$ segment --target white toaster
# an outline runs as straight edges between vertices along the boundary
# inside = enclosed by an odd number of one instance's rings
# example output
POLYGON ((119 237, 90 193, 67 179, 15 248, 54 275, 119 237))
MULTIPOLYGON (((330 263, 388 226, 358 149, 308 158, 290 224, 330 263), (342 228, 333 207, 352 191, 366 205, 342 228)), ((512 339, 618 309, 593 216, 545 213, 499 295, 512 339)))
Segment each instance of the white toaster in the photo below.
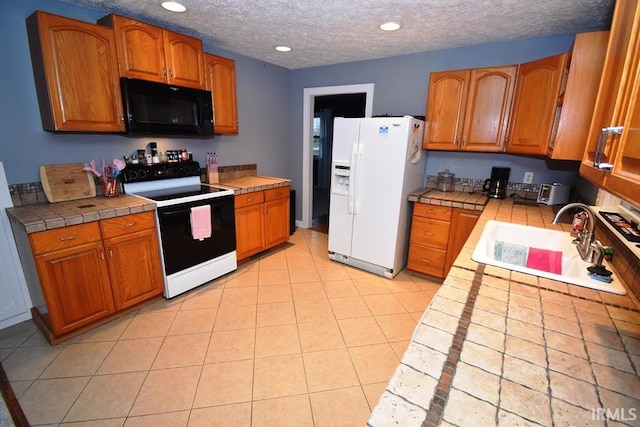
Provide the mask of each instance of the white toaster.
POLYGON ((558 183, 554 183, 550 184, 542 184, 540 187, 537 202, 543 204, 549 205, 566 204, 569 199, 570 191, 571 187, 569 186, 558 183))

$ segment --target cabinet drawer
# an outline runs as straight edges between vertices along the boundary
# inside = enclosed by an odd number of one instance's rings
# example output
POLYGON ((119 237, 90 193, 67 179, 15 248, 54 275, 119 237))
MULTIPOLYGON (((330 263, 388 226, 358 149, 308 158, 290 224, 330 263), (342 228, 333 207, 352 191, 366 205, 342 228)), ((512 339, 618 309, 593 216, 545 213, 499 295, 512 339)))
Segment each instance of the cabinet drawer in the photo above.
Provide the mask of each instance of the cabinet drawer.
POLYGON ((412 243, 409 248, 408 261, 407 268, 411 270, 441 278, 444 277, 444 269, 446 258, 446 251, 421 246, 412 243))
POLYGON ((29 234, 29 237, 34 255, 50 252, 73 247, 84 244, 102 240, 98 222, 91 222, 82 224, 29 234))
POLYGON ((412 223, 410 242, 415 243, 429 247, 446 250, 448 244, 450 229, 450 222, 442 221, 431 219, 418 217, 414 217, 412 223))
POLYGON ((264 191, 265 195, 265 201, 268 201, 289 197, 290 191, 290 186, 283 186, 285 187, 280 187, 269 189, 264 191))
POLYGON ((444 221, 451 221, 452 207, 447 207, 432 205, 420 203, 414 203, 414 208, 413 215, 416 216, 436 219, 444 221))
POLYGON ((155 215, 152 211, 142 213, 122 216, 100 221, 100 225, 102 232, 103 238, 106 239, 127 234, 146 229, 150 229, 155 227, 155 215))
POLYGON ((263 203, 265 199, 264 196, 264 191, 258 191, 237 195, 235 197, 235 208, 239 208, 258 204, 263 203))

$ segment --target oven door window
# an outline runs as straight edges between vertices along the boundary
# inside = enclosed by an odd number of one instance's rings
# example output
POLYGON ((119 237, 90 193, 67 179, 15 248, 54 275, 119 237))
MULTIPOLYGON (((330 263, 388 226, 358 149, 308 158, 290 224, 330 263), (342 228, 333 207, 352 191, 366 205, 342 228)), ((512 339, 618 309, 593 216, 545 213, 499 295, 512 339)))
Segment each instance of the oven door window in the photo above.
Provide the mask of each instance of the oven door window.
POLYGON ((158 216, 160 228, 160 236, 163 253, 166 274, 170 275, 229 253, 236 249, 235 230, 234 203, 233 195, 158 208, 158 216), (211 237, 203 240, 197 240, 192 237, 190 215, 192 207, 210 204, 212 228, 211 237))

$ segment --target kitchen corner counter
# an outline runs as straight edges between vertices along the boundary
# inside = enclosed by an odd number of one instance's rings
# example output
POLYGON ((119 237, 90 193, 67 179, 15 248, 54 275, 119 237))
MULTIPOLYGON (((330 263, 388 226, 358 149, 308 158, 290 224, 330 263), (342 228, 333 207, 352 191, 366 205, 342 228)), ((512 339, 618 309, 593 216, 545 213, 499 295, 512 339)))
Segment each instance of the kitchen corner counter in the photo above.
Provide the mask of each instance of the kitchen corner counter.
POLYGON ((109 198, 101 196, 90 198, 64 202, 50 203, 40 203, 14 207, 6 209, 8 215, 25 229, 26 233, 32 233, 111 218, 132 214, 155 210, 155 204, 145 199, 133 195, 123 194, 116 197, 109 198))
POLYGON ((409 195, 408 200, 411 202, 435 205, 473 210, 482 211, 488 203, 488 199, 485 193, 474 193, 459 191, 444 192, 436 190, 435 188, 424 188, 413 192, 409 195))
POLYGON ((241 194, 291 185, 291 180, 283 178, 255 175, 247 176, 223 179, 213 185, 222 187, 233 190, 236 195, 241 194))
MULTIPOLYGON (((458 426, 501 425, 605 425, 605 417, 621 422, 615 425, 638 425, 640 418, 640 305, 633 293, 623 296, 593 290, 474 262, 470 257, 487 221, 496 220, 568 231, 571 223, 552 224, 554 214, 552 206, 541 205, 527 206, 515 204, 512 199, 488 200, 476 225, 440 289, 420 319, 408 347, 367 423, 372 427, 393 425, 414 426, 454 425, 458 426)), ((414 202, 423 202, 440 192, 428 192, 415 198, 414 202)), ((616 271, 619 277, 629 277, 628 272, 616 271)))

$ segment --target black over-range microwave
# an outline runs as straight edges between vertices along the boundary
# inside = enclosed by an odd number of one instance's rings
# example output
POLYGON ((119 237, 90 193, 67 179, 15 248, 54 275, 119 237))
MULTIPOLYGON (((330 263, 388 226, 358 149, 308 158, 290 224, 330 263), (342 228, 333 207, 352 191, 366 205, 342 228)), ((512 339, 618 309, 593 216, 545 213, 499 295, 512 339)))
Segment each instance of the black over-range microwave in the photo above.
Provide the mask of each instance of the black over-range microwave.
POLYGON ((128 135, 187 136, 213 137, 213 106, 211 92, 204 90, 136 79, 120 78, 123 101, 125 122, 128 135))

